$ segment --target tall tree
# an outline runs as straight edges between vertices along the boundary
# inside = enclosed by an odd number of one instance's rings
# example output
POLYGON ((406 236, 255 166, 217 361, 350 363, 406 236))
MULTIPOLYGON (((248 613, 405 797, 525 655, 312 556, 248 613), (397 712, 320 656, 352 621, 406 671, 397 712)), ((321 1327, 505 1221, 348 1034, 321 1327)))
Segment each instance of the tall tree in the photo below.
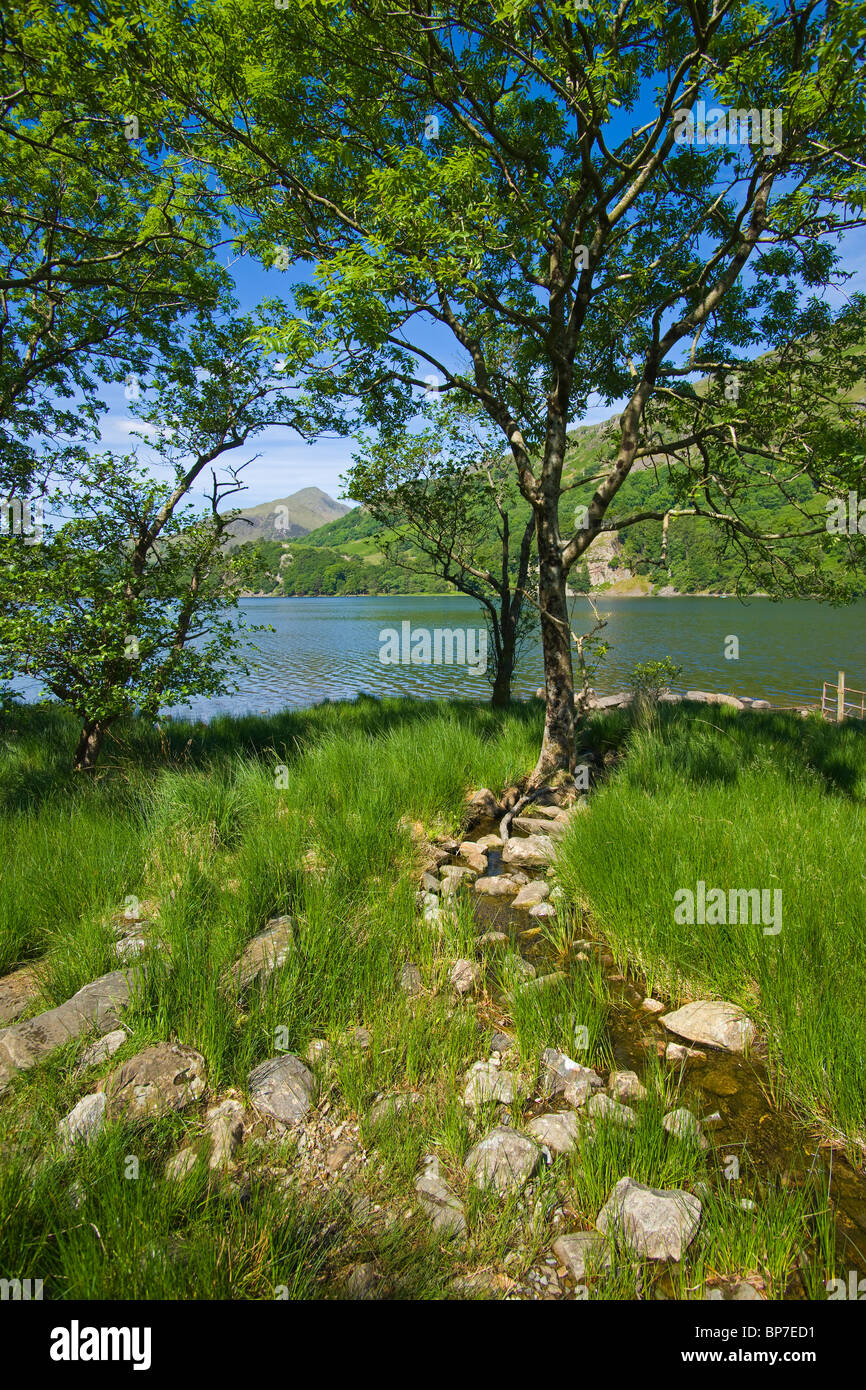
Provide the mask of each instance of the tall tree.
MULTIPOLYGON (((574 763, 573 675, 566 597, 568 571, 609 526, 608 512, 636 463, 658 453, 719 474, 713 444, 730 432, 728 418, 703 418, 699 437, 651 433, 669 422, 652 402, 693 395, 701 379, 736 377, 746 417, 758 349, 782 351, 830 322, 820 298, 834 279, 838 236, 864 221, 864 4, 828 0, 672 0, 661 12, 654 0, 589 9, 521 1, 319 0, 266 13, 255 0, 219 0, 205 9, 153 10, 173 55, 156 63, 145 83, 179 113, 172 138, 179 150, 195 151, 243 215, 242 238, 263 260, 312 260, 317 276, 299 300, 313 319, 331 320, 366 351, 365 367, 416 393, 430 377, 483 409, 508 442, 521 491, 535 514, 547 709, 535 783, 574 763), (580 526, 560 529, 567 432, 592 395, 626 401, 608 458, 597 474, 580 526)), ((711 501, 704 510, 722 526, 735 526, 729 510, 711 501)), ((831 458, 810 461, 821 484, 834 478, 831 458)))

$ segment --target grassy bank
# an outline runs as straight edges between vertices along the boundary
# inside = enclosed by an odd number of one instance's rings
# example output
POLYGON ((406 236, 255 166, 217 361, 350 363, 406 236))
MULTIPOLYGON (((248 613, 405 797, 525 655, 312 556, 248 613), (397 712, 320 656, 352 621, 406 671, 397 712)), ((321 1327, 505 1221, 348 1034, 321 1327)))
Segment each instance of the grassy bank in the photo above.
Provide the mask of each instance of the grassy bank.
MULTIPOLYGON (((175 1039, 203 1054, 210 1099, 244 1091, 249 1070, 279 1048, 303 1055, 314 1038, 332 1045, 316 1116, 329 1145, 351 1133, 358 1161, 341 1176, 304 1186, 299 1138, 250 1133, 233 1176, 218 1181, 203 1162, 180 1184, 163 1176, 167 1158, 202 1136, 201 1106, 138 1129, 110 1125, 92 1145, 64 1153, 56 1141, 57 1123, 106 1070, 77 1073, 81 1040, 16 1078, 0 1100, 0 1273, 46 1279, 46 1297, 303 1297, 339 1294, 357 1261, 375 1262, 387 1294, 416 1298, 506 1292, 546 1268, 557 1232, 591 1227, 613 1184, 625 1173, 659 1187, 708 1185, 702 1230, 673 1278, 673 1296, 690 1297, 720 1275, 756 1272, 771 1295, 782 1296, 803 1247, 813 1252, 808 1277, 817 1297, 835 1268, 820 1195, 769 1190, 747 1166, 735 1197, 713 1150, 664 1136, 660 1116, 676 1102, 672 1075, 653 1064, 634 1131, 606 1124, 534 1179, 530 1194, 503 1198, 474 1189, 464 1169, 467 1152, 495 1115, 483 1108, 478 1128, 460 1100, 466 1068, 488 1055, 492 1030, 506 1026, 517 1039, 512 1066, 532 1090, 543 1046, 566 1046, 575 1018, 589 1026, 588 1065, 609 1068, 604 982, 591 961, 569 967, 557 987, 507 1004, 494 986, 520 963, 512 950, 475 999, 454 999, 447 978, 455 958, 482 959, 468 903, 448 915, 441 938, 424 923, 415 902, 419 865, 410 822, 421 822, 429 838, 459 832, 467 788, 513 784, 533 766, 542 718, 534 703, 496 715, 477 705, 366 699, 273 718, 118 729, 100 772, 89 780, 66 772, 76 729, 58 710, 23 710, 1 716, 0 847, 7 890, 0 900, 0 972, 35 961, 41 989, 31 1014, 117 966, 111 920, 132 897, 154 914, 168 953, 151 955, 147 984, 123 1019, 130 1032, 111 1067, 158 1039, 175 1039), (280 913, 296 924, 292 953, 264 988, 234 999, 221 982, 246 942, 280 913), (412 1180, 431 1151, 467 1212, 465 1244, 436 1238, 415 1199, 412 1180), (373 1115, 376 1097, 412 1091, 417 1103, 383 1119, 373 1115), (400 985, 407 960, 420 967, 421 991, 410 998, 400 985), (361 1049, 344 1041, 359 1026, 370 1034, 361 1049), (757 1216, 738 1205, 749 1194, 761 1202, 757 1216)), ((639 959, 658 988, 708 990, 745 1002, 770 1036, 795 1100, 840 1129, 856 1133, 864 1023, 854 1003, 863 993, 862 901, 863 736, 773 717, 744 716, 740 723, 713 709, 709 718, 668 711, 655 729, 636 731, 614 716, 597 720, 586 735, 595 747, 628 750, 567 841, 561 879, 573 900, 584 899, 616 949, 639 959), (785 922, 779 937, 671 931, 671 893, 694 879, 759 885, 783 884, 785 922)), ((615 1261, 593 1296, 630 1297, 656 1271, 615 1261)))

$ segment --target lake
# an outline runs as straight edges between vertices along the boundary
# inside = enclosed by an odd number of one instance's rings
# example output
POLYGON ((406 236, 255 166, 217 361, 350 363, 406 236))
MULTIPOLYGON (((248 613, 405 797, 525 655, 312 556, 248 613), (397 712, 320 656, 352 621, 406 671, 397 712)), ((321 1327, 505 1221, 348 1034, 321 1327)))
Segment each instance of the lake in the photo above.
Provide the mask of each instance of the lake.
MULTIPOLYGON (((624 688, 635 663, 669 656, 683 668, 679 687, 746 694, 784 705, 819 702, 823 680, 835 681, 838 669, 845 669, 848 686, 866 690, 866 599, 843 610, 805 601, 773 603, 765 599, 662 598, 606 599, 603 594, 595 599, 600 615, 607 619, 608 656, 594 683, 600 695, 624 688), (739 659, 725 658, 730 637, 739 639, 739 659)), ((286 707, 304 707, 325 699, 345 699, 360 694, 489 699, 489 684, 480 670, 453 664, 382 664, 380 633, 390 628, 402 637, 404 623, 429 631, 481 628, 480 606, 465 597, 401 597, 347 597, 327 599, 251 598, 240 604, 246 622, 273 627, 256 635, 255 669, 236 695, 194 701, 189 711, 193 717, 210 718, 214 713, 273 712, 286 707)), ((539 642, 528 642, 520 661, 513 692, 520 697, 532 695, 544 679, 539 642)), ((586 599, 575 599, 573 629, 577 633, 590 629, 593 620, 586 599)))

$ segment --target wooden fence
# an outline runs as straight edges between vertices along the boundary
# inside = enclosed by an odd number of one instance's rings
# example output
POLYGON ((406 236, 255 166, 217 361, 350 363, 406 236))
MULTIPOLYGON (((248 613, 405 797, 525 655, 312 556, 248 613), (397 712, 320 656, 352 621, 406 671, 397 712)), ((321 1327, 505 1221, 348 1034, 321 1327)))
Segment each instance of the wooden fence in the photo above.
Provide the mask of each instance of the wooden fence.
POLYGON ((823 717, 835 722, 842 722, 847 718, 866 719, 866 692, 845 686, 845 671, 839 671, 837 683, 824 682, 822 694, 821 709, 823 717))

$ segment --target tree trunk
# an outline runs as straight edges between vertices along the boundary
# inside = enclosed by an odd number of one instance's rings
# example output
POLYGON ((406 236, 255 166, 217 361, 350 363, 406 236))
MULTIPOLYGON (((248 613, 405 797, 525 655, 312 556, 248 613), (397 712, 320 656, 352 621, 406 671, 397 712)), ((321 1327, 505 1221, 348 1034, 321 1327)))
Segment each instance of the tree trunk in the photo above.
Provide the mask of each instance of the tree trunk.
POLYGON ((573 772, 576 762, 575 739, 574 691, 570 628, 566 596, 566 576, 560 551, 555 501, 546 500, 536 514, 539 563, 539 601, 546 690, 546 711, 543 741, 540 755, 529 784, 532 789, 548 780, 558 771, 573 772))
POLYGON ((514 639, 512 634, 505 632, 500 647, 496 654, 497 666, 491 699, 491 707, 500 708, 508 706, 511 700, 511 686, 515 661, 514 639))
POLYGON ((95 767, 102 744, 107 725, 97 720, 84 722, 74 756, 73 765, 74 770, 90 770, 95 767))

